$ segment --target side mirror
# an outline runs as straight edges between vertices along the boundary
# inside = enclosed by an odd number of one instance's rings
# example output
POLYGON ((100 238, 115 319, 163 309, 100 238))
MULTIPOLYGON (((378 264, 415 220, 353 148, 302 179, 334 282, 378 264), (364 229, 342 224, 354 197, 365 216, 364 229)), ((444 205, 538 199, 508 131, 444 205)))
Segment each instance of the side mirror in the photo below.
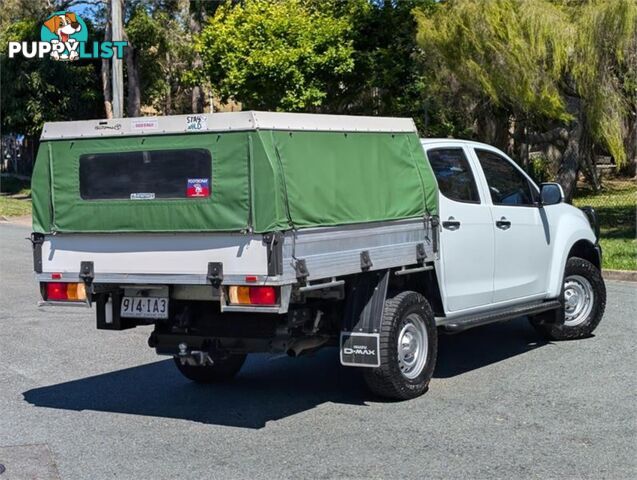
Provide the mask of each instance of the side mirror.
POLYGON ((540 206, 544 206, 553 205, 561 203, 564 199, 564 194, 562 188, 560 184, 551 182, 552 183, 542 183, 540 187, 540 206))

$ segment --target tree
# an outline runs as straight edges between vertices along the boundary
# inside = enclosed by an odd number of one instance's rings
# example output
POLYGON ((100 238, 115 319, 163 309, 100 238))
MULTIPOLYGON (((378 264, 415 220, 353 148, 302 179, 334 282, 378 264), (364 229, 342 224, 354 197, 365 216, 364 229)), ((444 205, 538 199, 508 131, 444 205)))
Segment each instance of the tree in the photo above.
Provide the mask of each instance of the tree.
POLYGON ((2 131, 8 133, 20 133, 32 137, 38 137, 44 123, 48 121, 72 120, 99 117, 101 109, 101 99, 98 74, 99 62, 95 60, 82 60, 75 62, 58 62, 48 58, 40 59, 28 59, 17 56, 11 59, 6 54, 8 41, 38 41, 41 24, 40 19, 18 20, 0 32, 0 70, 2 74, 2 87, 0 96, 2 131))
POLYGON ((491 2, 468 1, 437 4, 433 14, 416 12, 419 28, 419 43, 430 62, 428 66, 429 78, 458 98, 470 97, 472 101, 464 104, 478 137, 515 153, 520 160, 529 143, 554 144, 562 154, 558 178, 569 200, 573 196, 579 170, 583 169, 594 185, 596 181, 593 153, 596 147, 610 152, 620 166, 628 157, 621 133, 627 118, 629 92, 623 84, 625 78, 632 78, 637 67, 629 62, 636 32, 637 5, 632 0, 619 0, 612 2, 562 3, 545 0, 495 0, 491 2))
MULTIPOLYGON (((180 0, 180 9, 182 17, 186 19, 189 31, 192 36, 196 36, 201 33, 202 25, 207 19, 208 16, 214 14, 222 2, 207 2, 203 0, 180 0)), ((191 85, 191 110, 194 114, 203 112, 205 100, 204 97, 204 89, 198 80, 197 75, 188 75, 183 77, 185 83, 191 85)), ((197 72, 201 71, 203 64, 200 53, 195 51, 192 55, 191 65, 192 67, 191 71, 197 72)))
POLYGON ((617 0, 610 2, 594 1, 572 10, 571 14, 576 23, 577 29, 572 70, 577 92, 584 101, 586 125, 594 142, 600 144, 612 154, 620 168, 634 176, 637 165, 637 4, 632 0, 617 0))
POLYGON ((350 25, 354 51, 354 69, 343 79, 343 88, 338 97, 325 106, 332 111, 339 113, 360 113, 370 115, 412 116, 421 128, 425 129, 429 127, 424 106, 424 100, 428 87, 423 81, 421 64, 423 60, 415 40, 418 26, 411 11, 416 8, 426 11, 436 3, 432 0, 405 0, 398 2, 390 0, 369 1, 365 0, 353 0, 346 2, 336 0, 319 2, 324 10, 329 11, 336 17, 345 18, 350 25))
POLYGON ((202 112, 204 108, 204 89, 200 82, 201 78, 193 73, 201 70, 201 59, 199 53, 194 50, 194 36, 201 30, 201 25, 207 17, 215 12, 221 3, 201 0, 129 0, 126 5, 126 14, 125 31, 130 46, 127 50, 126 72, 128 115, 139 114, 142 106, 163 114, 202 112))
POLYGON ((224 101, 231 99, 241 102, 245 108, 295 111, 304 110, 320 111, 321 107, 342 92, 344 78, 354 67, 350 24, 343 18, 336 18, 316 4, 299 0, 290 0, 283 2, 272 2, 261 0, 247 0, 235 5, 227 3, 218 9, 203 29, 195 47, 203 59, 203 76, 212 83, 214 91, 224 101))
POLYGON ((32 164, 42 127, 45 122, 54 121, 94 118, 101 116, 101 100, 99 91, 98 60, 84 60, 66 63, 48 59, 28 59, 18 56, 10 59, 7 54, 9 41, 39 41, 41 23, 49 12, 42 9, 42 3, 31 0, 9 0, 0 11, 0 108, 1 130, 3 134, 23 134, 26 138, 23 143, 22 160, 28 169, 32 164))

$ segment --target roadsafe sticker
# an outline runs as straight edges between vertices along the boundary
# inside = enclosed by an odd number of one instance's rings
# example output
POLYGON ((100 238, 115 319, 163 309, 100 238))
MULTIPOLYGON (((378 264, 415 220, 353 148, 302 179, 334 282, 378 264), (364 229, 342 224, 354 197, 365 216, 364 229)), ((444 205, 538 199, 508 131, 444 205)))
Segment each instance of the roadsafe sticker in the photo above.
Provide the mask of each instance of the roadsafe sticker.
POLYGON ((208 178, 194 178, 187 180, 187 185, 186 196, 190 198, 204 197, 208 197, 210 195, 209 180, 208 178))
POLYGON ((137 119, 131 120, 131 129, 136 131, 141 130, 153 130, 158 129, 158 118, 145 118, 143 119, 137 119))
POLYGON ((207 117, 204 115, 187 115, 186 118, 186 131, 203 131, 208 129, 207 124, 207 117))

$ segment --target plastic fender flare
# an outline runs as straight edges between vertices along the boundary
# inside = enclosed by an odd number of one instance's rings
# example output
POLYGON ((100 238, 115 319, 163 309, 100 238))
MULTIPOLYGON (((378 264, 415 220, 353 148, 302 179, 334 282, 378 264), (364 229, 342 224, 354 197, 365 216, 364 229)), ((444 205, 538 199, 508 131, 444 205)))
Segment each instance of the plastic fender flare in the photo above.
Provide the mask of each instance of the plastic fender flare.
POLYGON ((557 298, 561 292, 564 273, 569 254, 575 243, 581 240, 589 241, 594 246, 596 242, 595 236, 586 220, 584 218, 580 224, 579 220, 575 226, 569 221, 566 225, 561 225, 557 233, 548 275, 548 298, 557 298))

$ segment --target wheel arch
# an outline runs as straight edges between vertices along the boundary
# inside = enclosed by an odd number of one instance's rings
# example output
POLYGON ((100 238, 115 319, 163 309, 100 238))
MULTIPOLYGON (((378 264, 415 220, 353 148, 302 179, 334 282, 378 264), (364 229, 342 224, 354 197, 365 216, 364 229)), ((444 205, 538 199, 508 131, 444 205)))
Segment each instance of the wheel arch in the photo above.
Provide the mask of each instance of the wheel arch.
POLYGON ((444 308, 440 289, 435 269, 408 275, 400 276, 393 275, 390 279, 389 289, 392 291, 400 291, 409 290, 417 292, 424 296, 429 303, 433 311, 436 316, 444 316, 444 308))
POLYGON ((567 258, 577 257, 582 258, 590 262, 594 265, 601 270, 601 260, 600 255, 594 244, 590 241, 585 239, 581 239, 574 243, 569 252, 567 258))
POLYGON ((568 259, 574 257, 580 257, 590 261, 598 268, 600 268, 601 260, 595 248, 595 239, 592 232, 582 230, 572 232, 569 236, 561 241, 556 242, 554 249, 553 258, 549 269, 548 286, 548 298, 557 298, 561 292, 563 280, 566 264, 568 259))

